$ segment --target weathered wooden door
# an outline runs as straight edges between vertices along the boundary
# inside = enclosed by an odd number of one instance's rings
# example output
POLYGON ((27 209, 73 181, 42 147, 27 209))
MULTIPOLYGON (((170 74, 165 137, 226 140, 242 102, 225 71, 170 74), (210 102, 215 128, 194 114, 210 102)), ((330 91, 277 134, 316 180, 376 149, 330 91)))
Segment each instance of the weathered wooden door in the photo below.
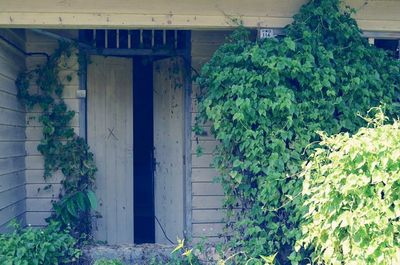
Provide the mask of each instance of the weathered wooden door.
POLYGON ((94 227, 94 233, 97 240, 106 241, 110 244, 119 243, 133 243, 134 236, 133 199, 133 109, 132 82, 132 60, 128 58, 123 58, 96 56, 92 56, 88 69, 87 121, 88 125, 88 142, 94 155, 98 171, 96 175, 96 194, 98 198, 98 211, 101 216, 96 221, 94 227))
POLYGON ((170 244, 161 229, 161 225, 169 238, 175 241, 177 237, 183 238, 184 222, 184 178, 183 155, 184 141, 183 137, 184 123, 184 111, 183 113, 184 99, 183 75, 184 65, 183 60, 179 58, 170 58, 154 62, 153 80, 154 120, 154 144, 155 148, 154 153, 156 163, 155 170, 155 215, 160 224, 156 222, 155 237, 157 243, 170 244))

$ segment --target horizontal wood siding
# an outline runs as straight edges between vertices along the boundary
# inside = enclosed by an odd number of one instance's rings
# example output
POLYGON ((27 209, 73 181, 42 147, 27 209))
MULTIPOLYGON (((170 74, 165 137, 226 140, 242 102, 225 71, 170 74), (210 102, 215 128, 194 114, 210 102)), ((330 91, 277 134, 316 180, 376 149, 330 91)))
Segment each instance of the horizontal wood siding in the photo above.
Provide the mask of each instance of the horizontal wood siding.
MULTIPOLYGON (((40 0, 31 1, 25 0, 1 0, 0 5, 0 26, 7 27, 76 28, 156 28, 186 28, 195 29, 228 28, 236 26, 232 22, 232 18, 240 18, 245 26, 252 27, 267 27, 278 28, 283 27, 292 21, 292 17, 307 0, 218 0, 203 0, 199 1, 189 0, 184 1, 174 0, 132 0, 128 1, 124 0, 70 0, 66 1, 40 0)), ((362 29, 369 30, 400 31, 400 0, 345 0, 345 4, 357 9, 356 17, 362 29)))
MULTIPOLYGON (((206 135, 198 136, 193 133, 191 139, 192 147, 191 151, 192 157, 192 234, 194 241, 201 240, 202 237, 206 237, 210 240, 217 240, 219 235, 223 230, 224 225, 225 211, 223 208, 223 191, 221 185, 215 182, 215 178, 219 173, 211 166, 212 160, 212 153, 218 143, 210 132, 210 124, 205 124, 203 128, 206 135), (202 147, 203 155, 199 156, 195 153, 198 147, 202 147)), ((214 52, 225 40, 229 33, 228 31, 192 31, 192 65, 198 73, 202 65, 209 60, 214 52)), ((193 82, 192 105, 191 113, 192 117, 192 125, 194 125, 194 121, 197 114, 197 107, 198 87, 193 82)))
MULTIPOLYGON (((33 226, 42 226, 46 224, 45 220, 51 213, 51 201, 57 198, 61 189, 62 174, 58 172, 51 178, 45 181, 43 177, 44 169, 43 162, 43 158, 37 149, 38 144, 42 138, 42 126, 38 120, 40 113, 40 109, 36 108, 27 113, 24 122, 26 129, 26 140, 25 144, 26 156, 26 194, 27 198, 26 205, 26 219, 27 223, 33 226)), ((76 62, 77 58, 73 56, 69 64, 74 66, 72 70, 61 70, 60 77, 62 81, 69 73, 72 77, 71 82, 67 82, 62 96, 70 109, 77 112, 71 123, 76 133, 79 132, 79 99, 76 98, 76 92, 79 86, 79 79, 76 71, 79 65, 76 62)), ((44 52, 51 54, 58 46, 58 41, 54 39, 27 30, 26 35, 26 48, 27 52, 44 52)), ((26 69, 33 69, 38 65, 45 63, 46 57, 42 56, 31 56, 26 58, 26 69)))
MULTIPOLYGON (((25 109, 17 98, 17 90, 15 86, 15 80, 17 76, 25 67, 25 59, 24 55, 0 39, 0 232, 8 232, 7 223, 16 217, 24 226, 25 222, 26 197, 25 184, 25 109)), ((19 31, 5 30, 0 30, 0 35, 14 43, 20 48, 25 49, 25 39, 24 32, 20 30, 19 31)))

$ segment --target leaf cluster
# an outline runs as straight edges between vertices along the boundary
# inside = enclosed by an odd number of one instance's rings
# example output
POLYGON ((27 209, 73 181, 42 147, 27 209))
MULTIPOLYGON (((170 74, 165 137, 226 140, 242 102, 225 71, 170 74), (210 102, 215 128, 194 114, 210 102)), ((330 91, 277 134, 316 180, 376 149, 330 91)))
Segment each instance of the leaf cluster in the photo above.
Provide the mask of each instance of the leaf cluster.
POLYGON ((253 257, 277 254, 277 262, 281 264, 291 263, 296 264, 308 257, 310 250, 294 251, 295 241, 301 237, 299 225, 305 209, 301 195, 303 181, 299 174, 302 162, 306 160, 316 146, 314 142, 320 140, 317 131, 324 131, 328 134, 343 132, 353 133, 367 123, 356 114, 365 113, 372 107, 386 103, 386 113, 391 117, 395 116, 398 108, 400 76, 399 62, 391 58, 383 51, 371 46, 362 36, 355 20, 351 18, 352 10, 341 7, 339 0, 313 0, 304 6, 294 18, 294 22, 286 28, 284 37, 253 41, 245 29, 238 29, 231 38, 215 52, 212 58, 202 69, 198 82, 201 88, 196 129, 199 133, 204 122, 212 121, 211 132, 219 142, 214 154, 214 164, 221 174, 220 178, 226 197, 226 205, 232 218, 228 228, 230 248, 242 250, 253 257))
POLYGON ((55 212, 51 218, 60 221, 64 226, 71 225, 74 233, 79 237, 82 233, 89 234, 91 225, 90 213, 96 206, 96 199, 92 190, 96 168, 93 157, 85 140, 74 133, 71 122, 75 115, 74 111, 69 110, 62 96, 65 84, 71 82, 72 75, 63 76, 63 72, 71 71, 73 67, 75 46, 71 44, 60 42, 58 47, 44 65, 39 65, 32 71, 21 73, 16 81, 19 99, 26 105, 28 109, 38 108, 40 112, 38 120, 43 127, 42 134, 43 136, 37 149, 44 156, 44 179, 48 180, 55 172, 60 171, 65 177, 62 181, 63 188, 59 200, 52 202, 55 212))
POLYGON ((398 120, 392 124, 382 125, 383 119, 378 122, 371 123, 369 128, 362 128, 352 136, 347 133, 343 133, 331 136, 321 133, 322 141, 311 157, 309 162, 305 163, 302 175, 304 176, 303 193, 308 211, 305 213, 302 228, 304 235, 299 245, 312 245, 315 249, 312 258, 318 264, 400 264, 400 241, 399 236, 400 224, 400 125, 398 120))
POLYGON ((46 228, 40 229, 36 228, 36 229, 30 227, 22 230, 17 224, 14 224, 14 232, 7 234, 0 234, 0 263, 6 265, 39 265, 52 264, 56 265, 61 264, 69 264, 78 260, 81 254, 80 250, 77 247, 77 240, 70 235, 68 230, 61 229, 60 223, 51 222, 46 228))

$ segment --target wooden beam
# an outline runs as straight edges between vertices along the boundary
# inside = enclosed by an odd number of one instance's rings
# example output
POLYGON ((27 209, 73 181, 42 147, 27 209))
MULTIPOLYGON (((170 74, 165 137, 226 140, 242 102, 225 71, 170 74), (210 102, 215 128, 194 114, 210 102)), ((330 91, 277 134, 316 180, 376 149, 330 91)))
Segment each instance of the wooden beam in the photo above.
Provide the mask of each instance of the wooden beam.
POLYGON ((94 48, 92 49, 87 49, 86 52, 90 55, 116 56, 124 57, 141 56, 160 56, 164 57, 179 56, 184 56, 185 54, 185 50, 180 50, 158 49, 127 49, 107 48, 103 49, 99 48, 99 49, 94 48))
MULTIPOLYGON (((168 1, 160 0, 112 0, 66 0, 62 1, 46 0, 29 1, 25 0, 2 0, 0 4, 0 27, 19 28, 116 28, 120 29, 139 28, 151 28, 208 29, 231 28, 236 26, 232 19, 241 19, 245 27, 267 27, 278 28, 283 27, 292 21, 292 17, 307 0, 250 0, 246 1, 238 0, 204 0, 200 1, 188 0, 184 1, 172 0, 168 1)), ((346 3, 357 10, 355 17, 363 30, 380 31, 400 31, 400 0, 376 0, 372 1, 360 0, 346 0, 346 3)))

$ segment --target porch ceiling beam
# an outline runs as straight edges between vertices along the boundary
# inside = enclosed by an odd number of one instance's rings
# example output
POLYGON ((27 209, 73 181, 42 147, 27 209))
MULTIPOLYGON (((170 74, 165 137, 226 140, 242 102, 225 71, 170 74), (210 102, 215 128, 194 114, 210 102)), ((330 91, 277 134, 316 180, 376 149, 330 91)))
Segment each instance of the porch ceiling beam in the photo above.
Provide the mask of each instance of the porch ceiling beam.
POLYGON ((88 49, 85 51, 89 54, 101 55, 106 56, 161 56, 184 56, 186 51, 184 50, 175 50, 153 49, 120 49, 112 48, 98 49, 94 48, 92 49, 88 49))
MULTIPOLYGON (((0 5, 0 27, 17 28, 125 28, 158 28, 207 29, 230 28, 235 26, 231 18, 237 18, 243 21, 244 25, 248 27, 264 27, 279 28, 283 27, 292 21, 292 17, 307 0, 200 0, 168 0, 112 0, 65 0, 61 1, 47 0, 1 0, 0 5)), ((372 31, 400 31, 400 0, 346 0, 346 3, 357 10, 356 18, 362 29, 372 31)))

